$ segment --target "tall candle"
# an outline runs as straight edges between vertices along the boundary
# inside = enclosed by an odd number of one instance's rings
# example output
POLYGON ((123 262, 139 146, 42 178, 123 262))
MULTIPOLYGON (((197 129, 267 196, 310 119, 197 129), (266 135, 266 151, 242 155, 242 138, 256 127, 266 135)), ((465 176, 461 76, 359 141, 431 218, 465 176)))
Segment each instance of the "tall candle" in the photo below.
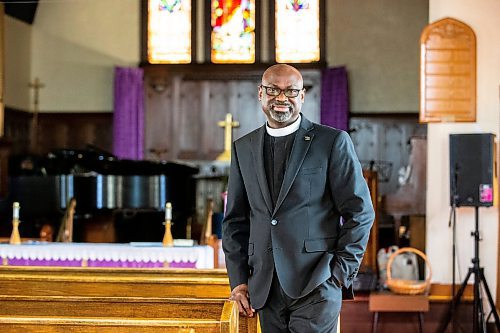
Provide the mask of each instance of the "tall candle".
POLYGON ((19 214, 20 206, 19 202, 14 202, 13 205, 13 220, 19 220, 19 214))
POLYGON ((172 220, 172 206, 170 202, 167 202, 165 206, 165 220, 172 220))

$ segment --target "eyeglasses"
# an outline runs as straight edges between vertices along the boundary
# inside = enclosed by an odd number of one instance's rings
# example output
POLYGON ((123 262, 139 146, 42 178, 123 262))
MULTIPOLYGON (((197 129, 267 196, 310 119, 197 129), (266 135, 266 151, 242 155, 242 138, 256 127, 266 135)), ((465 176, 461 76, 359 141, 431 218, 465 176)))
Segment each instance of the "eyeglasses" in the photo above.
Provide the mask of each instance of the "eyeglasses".
POLYGON ((278 96, 283 92, 286 97, 291 98, 297 97, 299 94, 304 88, 298 89, 282 89, 274 87, 265 86, 261 84, 260 87, 264 89, 267 95, 276 97, 277 96, 278 96))

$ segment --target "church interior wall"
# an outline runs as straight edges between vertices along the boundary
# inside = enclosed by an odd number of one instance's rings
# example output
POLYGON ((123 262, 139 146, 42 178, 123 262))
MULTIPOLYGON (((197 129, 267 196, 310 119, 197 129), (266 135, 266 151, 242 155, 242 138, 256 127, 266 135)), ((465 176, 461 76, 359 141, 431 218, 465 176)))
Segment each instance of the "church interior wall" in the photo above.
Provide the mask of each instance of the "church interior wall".
POLYGON ((28 83, 31 79, 31 64, 32 48, 31 44, 32 36, 32 27, 26 23, 12 17, 5 15, 4 23, 5 27, 4 31, 5 55, 4 77, 5 79, 5 94, 4 99, 7 106, 12 108, 26 111, 30 109, 30 92, 28 88, 28 83))
POLYGON ((105 0, 93 2, 41 2, 38 7, 33 27, 32 56, 32 77, 39 77, 46 87, 41 91, 40 112, 113 112, 113 78, 115 66, 135 66, 139 63, 140 21, 139 1, 134 0, 120 1, 119 5, 114 0, 105 0))
POLYGON ((419 107, 419 43, 420 33, 427 23, 428 19, 428 0, 397 1, 391 0, 368 1, 362 0, 347 1, 335 0, 328 3, 326 28, 327 42, 327 61, 330 67, 346 65, 349 75, 351 113, 418 113, 419 107))
MULTIPOLYGON (((427 222, 427 252, 432 266, 440 268, 434 270, 433 281, 443 283, 450 283, 452 276, 452 230, 448 227, 449 209, 449 133, 495 133, 498 141, 500 102, 499 98, 500 82, 500 46, 498 42, 500 2, 493 0, 474 1, 470 0, 430 0, 429 22, 433 22, 446 17, 451 17, 460 20, 470 26, 476 34, 477 42, 477 121, 473 123, 454 123, 428 124, 427 208, 426 214, 427 222)), ((497 289, 498 249, 498 238, 499 222, 498 207, 479 208, 480 233, 482 240, 480 244, 480 255, 481 265, 486 267, 485 275, 493 295, 497 289)), ((469 234, 474 228, 474 207, 462 207, 457 210, 457 250, 458 256, 457 283, 464 279, 473 257, 473 239, 469 234)))

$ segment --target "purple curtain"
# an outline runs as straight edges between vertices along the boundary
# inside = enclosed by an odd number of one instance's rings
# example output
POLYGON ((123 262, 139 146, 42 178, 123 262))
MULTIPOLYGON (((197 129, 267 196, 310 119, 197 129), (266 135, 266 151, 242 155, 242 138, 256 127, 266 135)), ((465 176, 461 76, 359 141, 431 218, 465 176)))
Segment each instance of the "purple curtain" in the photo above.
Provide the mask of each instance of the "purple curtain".
POLYGON ((127 68, 115 67, 114 90, 114 104, 113 127, 113 152, 116 157, 123 159, 131 159, 136 160, 143 159, 144 117, 143 69, 139 68, 127 68))
POLYGON ((348 130, 349 102, 348 81, 346 67, 336 67, 334 68, 325 69, 322 74, 321 103, 321 123, 333 127, 344 130, 348 130))

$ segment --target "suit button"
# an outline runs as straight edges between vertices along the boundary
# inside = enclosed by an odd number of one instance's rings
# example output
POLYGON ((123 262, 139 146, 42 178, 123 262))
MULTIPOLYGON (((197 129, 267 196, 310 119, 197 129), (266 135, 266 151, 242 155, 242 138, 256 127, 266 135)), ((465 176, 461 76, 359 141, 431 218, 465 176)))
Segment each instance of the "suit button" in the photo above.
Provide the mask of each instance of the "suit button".
POLYGON ((275 219, 274 218, 271 222, 272 225, 274 226, 278 224, 278 221, 275 219))

